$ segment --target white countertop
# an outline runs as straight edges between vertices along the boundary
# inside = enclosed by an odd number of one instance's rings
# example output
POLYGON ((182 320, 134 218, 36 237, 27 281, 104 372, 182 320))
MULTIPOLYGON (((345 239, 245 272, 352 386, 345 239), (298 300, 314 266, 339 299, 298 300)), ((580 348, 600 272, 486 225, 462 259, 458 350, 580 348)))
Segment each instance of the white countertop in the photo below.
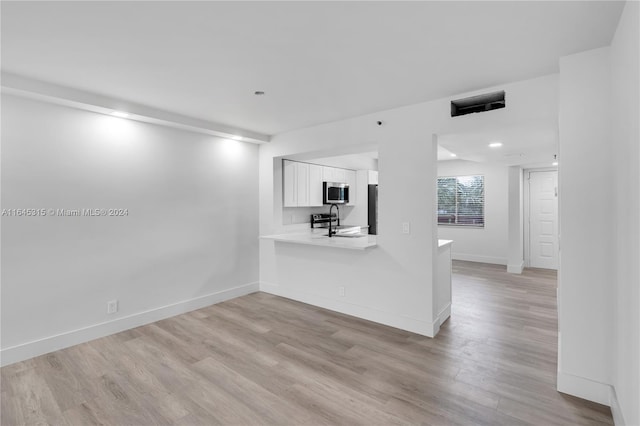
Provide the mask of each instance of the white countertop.
MULTIPOLYGON (((364 250, 377 246, 377 235, 367 235, 360 237, 327 237, 327 229, 316 229, 303 231, 273 235, 261 236, 260 239, 267 239, 287 243, 322 246, 346 249, 364 250)), ((453 243, 453 240, 448 240, 438 239, 438 247, 443 248, 453 243)))
POLYGON ((367 235, 360 237, 328 237, 326 228, 325 229, 309 230, 305 232, 301 232, 262 236, 259 238, 273 240, 279 242, 330 247, 345 249, 364 250, 377 246, 377 242, 376 235, 367 235))
POLYGON ((453 240, 447 240, 439 239, 438 242, 438 247, 440 248, 444 247, 453 243, 453 240))

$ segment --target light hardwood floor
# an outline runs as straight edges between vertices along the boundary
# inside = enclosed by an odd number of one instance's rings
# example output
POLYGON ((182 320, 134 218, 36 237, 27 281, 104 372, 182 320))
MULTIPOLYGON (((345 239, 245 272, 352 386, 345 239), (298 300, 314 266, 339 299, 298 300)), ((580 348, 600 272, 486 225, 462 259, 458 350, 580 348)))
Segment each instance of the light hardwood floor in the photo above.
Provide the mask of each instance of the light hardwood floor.
POLYGON ((257 293, 2 368, 1 399, 1 425, 89 425, 96 424, 127 425, 175 424, 179 425, 250 424, 294 425, 365 424, 494 425, 613 424, 609 408, 555 392, 557 337, 555 273, 541 270, 526 270, 522 276, 507 274, 504 267, 455 261, 453 279, 453 313, 435 340, 263 293, 257 293))

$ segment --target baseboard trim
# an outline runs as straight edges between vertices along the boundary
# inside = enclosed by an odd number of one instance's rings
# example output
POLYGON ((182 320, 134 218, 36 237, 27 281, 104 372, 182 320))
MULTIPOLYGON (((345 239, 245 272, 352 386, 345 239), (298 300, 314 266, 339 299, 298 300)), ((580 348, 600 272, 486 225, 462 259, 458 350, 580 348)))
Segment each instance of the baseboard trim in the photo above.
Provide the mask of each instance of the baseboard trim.
POLYGON ((248 294, 259 291, 259 282, 254 282, 217 292, 134 314, 97 324, 66 332, 56 335, 10 347, 0 350, 0 365, 4 366, 68 347, 137 327, 208 306, 248 294))
POLYGON ((524 267, 524 262, 520 262, 519 264, 514 264, 516 265, 510 264, 508 264, 507 267, 507 272, 509 273, 518 274, 522 274, 524 267))
POLYGON ((443 323, 450 317, 451 313, 451 302, 449 302, 439 313, 432 325, 433 333, 432 331, 433 337, 437 335, 443 323))
POLYGON ((485 256, 472 254, 460 253, 452 252, 451 255, 453 260, 459 260, 475 262, 484 263, 504 265, 507 265, 507 259, 503 258, 489 256, 485 256))
POLYGON ((559 371, 557 378, 557 390, 561 392, 604 405, 610 406, 611 392, 612 388, 610 385, 559 371))
POLYGON ((434 324, 432 323, 364 306, 332 299, 274 284, 266 282, 260 282, 260 291, 327 309, 400 329, 429 337, 434 337, 434 324))

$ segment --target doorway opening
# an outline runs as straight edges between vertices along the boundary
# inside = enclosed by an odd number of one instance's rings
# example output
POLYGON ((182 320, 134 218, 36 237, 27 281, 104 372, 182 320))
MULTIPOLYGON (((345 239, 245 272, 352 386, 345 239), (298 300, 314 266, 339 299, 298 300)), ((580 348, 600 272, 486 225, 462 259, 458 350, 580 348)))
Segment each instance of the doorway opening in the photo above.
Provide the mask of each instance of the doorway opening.
POLYGON ((458 133, 438 134, 438 238, 453 240, 452 253, 453 259, 506 266, 509 273, 521 274, 526 266, 558 270, 558 236, 557 165, 558 132, 556 123, 549 121, 503 127, 495 126, 458 133), (535 202, 530 202, 530 175, 535 183, 535 202), (538 209, 536 215, 529 215, 529 207, 538 209))
POLYGON ((351 147, 348 151, 332 150, 299 153, 274 157, 274 216, 280 227, 276 232, 289 232, 333 225, 345 228, 359 228, 361 233, 377 234, 377 226, 378 145, 367 144, 359 146, 351 147), (342 199, 333 202, 331 189, 341 187, 342 199), (371 185, 377 190, 373 196, 370 192, 371 185), (337 207, 330 213, 330 205, 337 207))

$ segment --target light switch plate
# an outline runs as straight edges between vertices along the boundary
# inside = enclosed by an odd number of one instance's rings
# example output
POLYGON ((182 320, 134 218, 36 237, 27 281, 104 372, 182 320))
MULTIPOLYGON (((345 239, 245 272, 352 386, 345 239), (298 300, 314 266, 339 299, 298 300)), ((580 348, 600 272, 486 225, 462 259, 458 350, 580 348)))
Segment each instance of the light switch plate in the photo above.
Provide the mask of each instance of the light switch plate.
POLYGON ((402 224, 402 233, 405 234, 410 234, 410 224, 409 222, 405 222, 403 223, 402 224))

